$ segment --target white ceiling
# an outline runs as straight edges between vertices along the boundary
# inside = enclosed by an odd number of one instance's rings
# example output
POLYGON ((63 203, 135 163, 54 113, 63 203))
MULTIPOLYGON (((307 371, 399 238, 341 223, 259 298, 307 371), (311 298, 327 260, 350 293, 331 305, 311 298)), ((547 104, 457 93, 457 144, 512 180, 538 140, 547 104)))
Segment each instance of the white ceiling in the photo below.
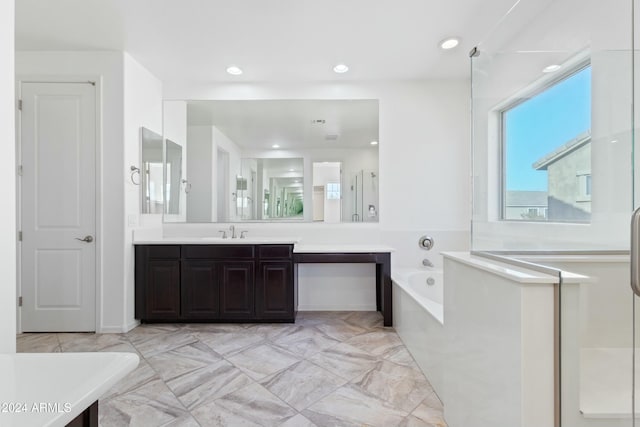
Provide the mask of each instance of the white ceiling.
POLYGON ((369 142, 378 140, 378 100, 258 100, 226 101, 187 101, 187 121, 189 126, 215 126, 241 148, 271 149, 273 144, 278 144, 281 149, 336 148, 362 148, 373 149, 369 142), (312 122, 324 120, 324 123, 312 122))
POLYGON ((16 49, 24 50, 125 50, 165 82, 293 81, 370 80, 392 80, 469 77, 468 51, 485 37, 517 0, 322 0, 57 0, 17 0, 16 5, 16 49), (439 49, 438 42, 451 34, 461 37, 463 41, 458 48, 446 52, 439 49), (246 72, 241 76, 230 76, 224 71, 231 63, 240 66, 246 72), (350 72, 336 75, 331 68, 340 61, 350 66, 350 72))

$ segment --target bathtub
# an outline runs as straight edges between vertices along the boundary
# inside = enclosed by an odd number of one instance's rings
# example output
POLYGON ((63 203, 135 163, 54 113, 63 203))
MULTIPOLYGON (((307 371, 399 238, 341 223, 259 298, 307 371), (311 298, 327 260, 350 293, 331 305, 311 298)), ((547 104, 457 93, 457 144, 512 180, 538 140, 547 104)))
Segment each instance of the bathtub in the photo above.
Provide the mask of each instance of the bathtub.
POLYGON ((410 296, 432 316, 441 324, 444 324, 443 301, 443 294, 444 290, 443 281, 443 273, 441 270, 425 269, 420 270, 416 269, 399 269, 393 275, 392 279, 394 283, 410 296))
POLYGON ((392 274, 392 281, 393 323, 396 331, 420 368, 429 380, 437 394, 442 396, 443 390, 443 377, 445 354, 443 299, 444 287, 443 275, 441 270, 421 269, 393 269, 392 274))

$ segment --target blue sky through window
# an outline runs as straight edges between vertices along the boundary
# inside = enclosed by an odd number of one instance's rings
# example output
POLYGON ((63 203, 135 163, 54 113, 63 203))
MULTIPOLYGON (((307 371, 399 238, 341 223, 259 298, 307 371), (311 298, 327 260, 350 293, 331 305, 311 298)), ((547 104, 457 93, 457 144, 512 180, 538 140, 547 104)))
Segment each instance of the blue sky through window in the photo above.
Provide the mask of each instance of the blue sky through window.
POLYGON ((547 191, 547 172, 534 170, 532 164, 556 148, 591 128, 591 67, 588 67, 547 89, 504 113, 506 170, 506 191, 523 191, 528 190, 547 191))

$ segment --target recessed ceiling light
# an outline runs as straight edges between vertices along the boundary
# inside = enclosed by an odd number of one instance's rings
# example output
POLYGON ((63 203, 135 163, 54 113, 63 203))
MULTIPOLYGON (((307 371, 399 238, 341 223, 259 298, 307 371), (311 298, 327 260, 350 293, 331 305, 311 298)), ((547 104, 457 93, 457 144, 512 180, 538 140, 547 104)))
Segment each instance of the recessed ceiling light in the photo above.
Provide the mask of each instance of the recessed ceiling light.
POLYGON ((460 41, 459 38, 455 37, 450 37, 441 41, 439 45, 442 49, 447 50, 452 49, 459 45, 460 41))
POLYGON ((228 73, 232 75, 240 75, 243 73, 242 69, 236 66, 230 66, 226 69, 227 73, 228 73))
POLYGON ((347 65, 343 64, 338 64, 333 68, 334 72, 339 73, 339 74, 346 73, 349 69, 349 67, 347 65))
POLYGON ((561 67, 562 66, 557 64, 553 64, 546 67, 542 70, 544 74, 545 73, 551 73, 556 71, 560 69, 561 67))
POLYGON ((294 172, 294 169, 289 169, 289 172, 294 172))
POLYGON ((371 141, 370 144, 374 146, 377 145, 378 145, 378 141, 371 141))
POLYGON ((273 144, 272 147, 272 148, 276 149, 281 147, 277 144, 273 144))

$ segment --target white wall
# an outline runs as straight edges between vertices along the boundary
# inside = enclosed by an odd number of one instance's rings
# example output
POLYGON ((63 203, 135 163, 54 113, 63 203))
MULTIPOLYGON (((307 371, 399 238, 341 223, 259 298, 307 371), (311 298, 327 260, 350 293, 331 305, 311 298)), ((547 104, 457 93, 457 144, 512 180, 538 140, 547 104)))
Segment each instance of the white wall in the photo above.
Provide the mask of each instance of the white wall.
POLYGON ((190 192, 186 197, 187 201, 186 206, 186 219, 190 222, 202 222, 211 221, 215 216, 215 202, 213 185, 214 181, 212 166, 215 154, 213 152, 212 130, 211 126, 187 126, 187 137, 188 143, 186 152, 187 168, 187 180, 192 186, 190 192))
MULTIPOLYGON (((163 135, 165 139, 168 139, 182 147, 182 178, 187 178, 188 169, 187 160, 188 162, 187 149, 187 106, 185 101, 181 102, 163 103, 163 135)), ((187 203, 183 187, 181 190, 179 208, 180 214, 176 215, 171 215, 171 220, 184 221, 186 217, 187 203)), ((158 220, 161 224, 162 216, 159 216, 158 220)))
POLYGON ((15 209, 16 207, 15 172, 16 159, 15 154, 15 131, 14 52, 14 1, 0 2, 0 139, 2 143, 2 156, 0 156, 0 197, 3 201, 2 218, 0 222, 0 249, 2 262, 0 266, 0 276, 3 280, 0 284, 0 353, 14 353, 16 349, 16 233, 15 209))
POLYGON ((165 82, 165 99, 223 100, 227 99, 378 99, 380 104, 380 143, 379 147, 380 195, 380 229, 389 236, 384 238, 402 250, 411 258, 409 265, 416 265, 417 239, 422 231, 440 235, 442 240, 436 242, 436 251, 451 245, 463 249, 467 247, 470 214, 469 85, 468 81, 441 81, 402 82, 266 84, 193 85, 165 82), (394 238, 395 234, 403 234, 401 239, 394 238))
POLYGON ((450 427, 553 427, 554 409, 554 333, 553 322, 554 292, 552 283, 520 283, 447 257, 445 261, 444 308, 444 349, 442 390, 438 392, 444 402, 445 418, 450 427))
MULTIPOLYGON (((125 268, 124 273, 124 288, 122 292, 124 305, 124 314, 120 322, 114 324, 110 330, 114 332, 124 329, 128 330, 135 326, 134 315, 134 252, 132 244, 132 230, 138 226, 139 222, 141 199, 141 186, 133 184, 129 178, 129 165, 141 167, 140 148, 140 128, 145 127, 157 133, 162 135, 162 83, 125 51, 124 56, 124 155, 125 183, 125 206, 124 211, 126 222, 124 229, 124 245, 122 254, 125 268)), ((105 306, 105 310, 111 311, 111 306, 105 306)), ((107 264, 102 268, 109 269, 107 264)), ((103 330, 107 329, 108 323, 103 330)), ((114 306, 114 315, 116 310, 114 306)))
MULTIPOLYGON (((437 265, 441 265, 440 250, 466 250, 469 246, 470 204, 469 94, 469 81, 442 81, 349 83, 331 82, 288 84, 245 84, 199 85, 165 82, 165 99, 221 100, 248 99, 379 99, 379 167, 380 191, 379 224, 343 224, 332 226, 325 224, 297 224, 287 227, 277 224, 251 224, 247 226, 253 235, 273 234, 273 230, 302 237, 306 241, 320 241, 337 244, 376 240, 394 247, 396 251, 392 256, 392 265, 418 267, 426 254, 437 265), (431 234, 437 243, 430 254, 418 248, 417 242, 422 234, 431 234)), ((200 235, 215 235, 220 226, 215 224, 173 224, 164 230, 166 236, 193 233, 200 235)), ((300 298, 310 295, 315 274, 311 266, 301 266, 299 272, 300 298)), ((334 293, 327 292, 327 297, 354 306, 368 298, 363 291, 352 297, 336 289, 334 293)), ((305 182, 305 206, 310 204, 312 196, 312 182, 305 182)), ((305 160, 305 170, 311 171, 311 161, 305 160)), ((345 276, 347 272, 335 270, 336 277, 345 276)), ((363 274, 353 265, 352 275, 363 274)), ((308 209, 308 220, 313 217, 308 209)), ((373 274, 368 280, 373 281, 373 274)))
POLYGON ((124 302, 125 260, 122 254, 125 243, 125 212, 124 181, 129 179, 124 162, 124 115, 123 111, 124 99, 124 57, 122 52, 103 51, 99 52, 30 52, 16 52, 16 73, 18 77, 66 80, 83 79, 96 79, 99 83, 101 120, 101 132, 98 149, 100 166, 98 173, 98 218, 96 236, 98 263, 98 294, 101 301, 98 317, 98 328, 104 330, 122 330, 125 315, 124 302))
POLYGON ((96 241, 98 257, 98 278, 97 282, 99 303, 97 330, 104 332, 121 332, 135 325, 133 317, 133 252, 131 244, 131 230, 137 226, 139 221, 140 198, 139 187, 131 185, 129 166, 134 165, 139 166, 139 127, 144 126, 160 133, 162 128, 161 83, 126 53, 111 51, 89 52, 26 52, 16 52, 16 75, 21 78, 64 80, 90 79, 98 81, 101 121, 98 154, 99 158, 98 183, 98 224, 96 232, 96 241))

